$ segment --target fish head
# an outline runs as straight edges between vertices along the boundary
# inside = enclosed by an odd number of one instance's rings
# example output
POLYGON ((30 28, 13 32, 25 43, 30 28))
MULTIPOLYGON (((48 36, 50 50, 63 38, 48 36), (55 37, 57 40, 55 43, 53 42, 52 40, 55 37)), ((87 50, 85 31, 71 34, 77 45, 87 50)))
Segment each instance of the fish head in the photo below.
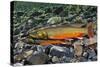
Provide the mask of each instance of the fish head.
POLYGON ((29 34, 29 36, 33 38, 47 38, 47 33, 44 31, 36 31, 29 34))

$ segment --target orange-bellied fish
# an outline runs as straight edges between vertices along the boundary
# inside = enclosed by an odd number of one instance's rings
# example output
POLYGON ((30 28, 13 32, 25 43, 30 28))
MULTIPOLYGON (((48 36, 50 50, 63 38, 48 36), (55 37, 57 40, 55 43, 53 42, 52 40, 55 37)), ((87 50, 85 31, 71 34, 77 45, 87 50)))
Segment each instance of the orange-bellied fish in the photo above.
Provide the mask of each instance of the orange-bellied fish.
POLYGON ((29 33, 29 37, 39 39, 47 39, 45 40, 40 40, 40 42, 38 42, 42 45, 56 44, 60 44, 64 43, 64 40, 76 38, 81 38, 86 35, 88 35, 91 39, 94 35, 93 28, 93 23, 91 22, 92 23, 88 23, 86 27, 79 27, 79 24, 70 25, 68 26, 69 25, 59 26, 45 28, 41 28, 36 30, 34 30, 30 32, 29 33))

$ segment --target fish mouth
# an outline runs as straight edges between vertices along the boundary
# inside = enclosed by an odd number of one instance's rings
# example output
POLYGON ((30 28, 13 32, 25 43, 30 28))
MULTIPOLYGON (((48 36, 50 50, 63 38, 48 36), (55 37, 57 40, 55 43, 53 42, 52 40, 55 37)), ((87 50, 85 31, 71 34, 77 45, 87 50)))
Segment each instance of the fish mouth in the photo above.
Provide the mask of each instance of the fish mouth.
POLYGON ((39 38, 37 37, 39 36, 35 35, 30 34, 29 37, 34 38, 39 38))

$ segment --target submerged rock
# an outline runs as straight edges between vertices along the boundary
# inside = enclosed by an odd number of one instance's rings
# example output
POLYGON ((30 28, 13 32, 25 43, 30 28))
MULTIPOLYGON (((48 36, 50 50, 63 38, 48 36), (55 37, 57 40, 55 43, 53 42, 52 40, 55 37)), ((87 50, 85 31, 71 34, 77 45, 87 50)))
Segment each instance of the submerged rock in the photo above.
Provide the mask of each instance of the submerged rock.
POLYGON ((72 55, 73 51, 72 53, 69 48, 57 46, 53 46, 50 50, 50 53, 48 53, 52 56, 56 56, 59 57, 59 58, 64 56, 69 57, 73 57, 73 53, 72 55))
POLYGON ((62 19, 61 17, 52 17, 46 22, 50 24, 60 23, 62 19))
POLYGON ((49 57, 44 53, 36 53, 34 54, 26 60, 28 61, 28 62, 33 65, 40 64, 45 64, 49 59, 49 57))
POLYGON ((77 41, 73 44, 74 46, 75 56, 81 56, 83 51, 83 49, 81 41, 77 41))
POLYGON ((87 51, 89 56, 88 55, 88 59, 92 60, 93 61, 97 60, 97 57, 95 51, 92 49, 90 49, 87 51))
POLYGON ((14 61, 17 62, 21 61, 26 58, 27 58, 32 55, 33 51, 34 50, 28 50, 21 52, 21 53, 14 56, 14 61))
POLYGON ((39 45, 37 47, 37 51, 42 53, 43 51, 44 53, 44 49, 43 46, 39 45))
POLYGON ((79 61, 81 62, 85 62, 89 59, 82 57, 81 57, 79 61))
POLYGON ((14 54, 19 53, 20 53, 24 50, 23 49, 25 43, 21 41, 20 41, 16 43, 14 47, 15 49, 14 50, 14 54))
POLYGON ((87 52, 83 52, 82 56, 87 59, 88 57, 88 53, 87 52))

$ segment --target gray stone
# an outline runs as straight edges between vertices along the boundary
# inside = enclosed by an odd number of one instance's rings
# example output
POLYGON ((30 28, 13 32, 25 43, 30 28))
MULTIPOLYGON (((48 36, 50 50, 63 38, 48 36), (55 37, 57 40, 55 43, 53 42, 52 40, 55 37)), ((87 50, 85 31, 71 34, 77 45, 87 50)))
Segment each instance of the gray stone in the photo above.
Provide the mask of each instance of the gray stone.
POLYGON ((88 57, 88 53, 87 52, 83 52, 83 57, 87 58, 88 57))
POLYGON ((82 59, 81 57, 79 61, 81 62, 85 62, 88 61, 87 58, 82 57, 82 59))
POLYGON ((96 56, 96 54, 94 50, 93 49, 89 49, 88 52, 89 55, 88 58, 91 59, 96 56))
POLYGON ((69 48, 57 46, 53 46, 50 50, 50 55, 52 56, 63 57, 64 56, 69 57, 73 57, 73 53, 71 52, 69 48))
POLYGON ((26 60, 29 62, 33 65, 39 64, 43 64, 47 62, 49 59, 49 57, 44 53, 36 53, 34 54, 29 58, 26 60))
POLYGON ((70 62, 71 58, 69 57, 63 56, 60 60, 61 64, 62 63, 70 62))
POLYGON ((88 56, 89 54, 88 59, 90 61, 97 61, 97 56, 94 50, 92 49, 90 50, 88 50, 88 56))
POLYGON ((37 51, 40 52, 44 52, 44 50, 43 46, 39 45, 37 47, 37 51))
POLYGON ((58 63, 60 61, 58 57, 57 56, 53 56, 52 61, 54 63, 58 63))

